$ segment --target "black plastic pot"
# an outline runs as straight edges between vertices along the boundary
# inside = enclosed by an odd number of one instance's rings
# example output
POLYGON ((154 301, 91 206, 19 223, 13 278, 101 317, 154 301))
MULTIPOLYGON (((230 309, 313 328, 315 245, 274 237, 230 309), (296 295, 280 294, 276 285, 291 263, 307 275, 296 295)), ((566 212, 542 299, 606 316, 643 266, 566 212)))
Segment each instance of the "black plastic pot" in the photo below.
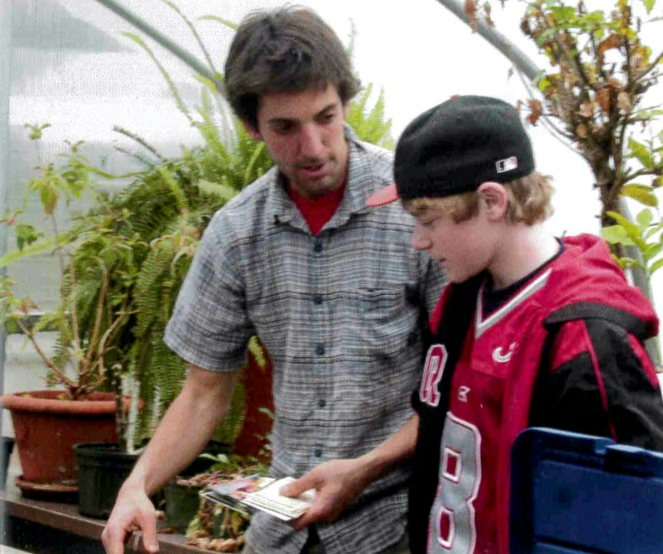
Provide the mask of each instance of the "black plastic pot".
POLYGON ((181 533, 185 533, 190 522, 195 516, 198 510, 200 501, 199 493, 202 487, 196 486, 190 486, 173 483, 168 483, 164 488, 166 525, 181 533))
POLYGON ((8 437, 3 436, 0 451, 0 487, 4 488, 6 484, 6 480, 8 472, 8 468, 10 460, 14 445, 14 438, 8 437))
POLYGON ((118 494, 120 487, 131 471, 138 457, 138 454, 128 454, 120 449, 117 444, 99 443, 82 443, 74 446, 78 467, 79 511, 82 515, 97 518, 108 518, 111 512, 118 494))

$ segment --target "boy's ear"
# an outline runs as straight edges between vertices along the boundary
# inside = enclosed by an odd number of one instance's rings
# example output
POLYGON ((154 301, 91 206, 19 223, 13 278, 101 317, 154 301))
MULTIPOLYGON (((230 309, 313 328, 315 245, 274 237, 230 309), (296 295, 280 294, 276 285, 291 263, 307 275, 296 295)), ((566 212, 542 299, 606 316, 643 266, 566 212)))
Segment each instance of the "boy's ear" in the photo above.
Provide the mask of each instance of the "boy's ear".
POLYGON ((501 184, 494 182, 484 182, 477 190, 481 202, 485 207, 487 216, 490 221, 496 221, 501 220, 506 212, 508 204, 508 194, 505 187, 501 184))
POLYGON ((249 135, 251 138, 257 141, 262 141, 262 137, 259 131, 249 123, 243 120, 241 122, 245 130, 249 135))

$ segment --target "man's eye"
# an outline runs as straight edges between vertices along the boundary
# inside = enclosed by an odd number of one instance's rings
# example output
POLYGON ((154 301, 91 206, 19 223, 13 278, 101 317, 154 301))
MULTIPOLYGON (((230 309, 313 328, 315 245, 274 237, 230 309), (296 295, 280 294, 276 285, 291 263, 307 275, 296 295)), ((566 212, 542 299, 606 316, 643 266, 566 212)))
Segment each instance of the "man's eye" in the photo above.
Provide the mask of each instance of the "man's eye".
POLYGON ((272 126, 272 129, 275 133, 280 134, 286 134, 292 132, 293 128, 295 127, 291 124, 287 123, 282 123, 284 124, 279 124, 272 126))
POLYGON ((323 114, 319 117, 319 121, 322 123, 328 123, 332 122, 335 118, 335 112, 330 112, 328 113, 323 114))

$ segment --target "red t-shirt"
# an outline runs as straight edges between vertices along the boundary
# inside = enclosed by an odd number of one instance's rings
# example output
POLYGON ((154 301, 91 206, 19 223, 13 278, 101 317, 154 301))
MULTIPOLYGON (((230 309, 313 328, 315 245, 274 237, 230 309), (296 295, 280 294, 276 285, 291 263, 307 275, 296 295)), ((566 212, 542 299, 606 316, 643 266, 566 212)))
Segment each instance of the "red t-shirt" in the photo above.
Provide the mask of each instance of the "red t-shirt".
POLYGON ((289 195, 305 219, 313 236, 316 236, 323 227, 331 218, 342 201, 345 185, 342 186, 320 197, 312 199, 307 199, 298 194, 290 185, 287 185, 287 190, 289 195))

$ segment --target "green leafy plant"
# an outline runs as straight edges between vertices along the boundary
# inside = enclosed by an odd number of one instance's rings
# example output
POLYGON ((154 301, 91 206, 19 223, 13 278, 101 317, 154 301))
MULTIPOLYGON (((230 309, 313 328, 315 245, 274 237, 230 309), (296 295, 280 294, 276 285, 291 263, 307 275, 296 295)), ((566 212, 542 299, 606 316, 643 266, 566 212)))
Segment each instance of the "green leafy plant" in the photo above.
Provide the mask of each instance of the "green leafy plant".
MULTIPOLYGON (((129 211, 130 215, 116 231, 124 235, 138 234, 144 239, 146 247, 135 252, 139 270, 132 292, 136 305, 136 314, 130 325, 132 345, 129 356, 131 372, 141 386, 141 397, 147 404, 140 422, 139 436, 148 436, 168 406, 180 391, 185 375, 185 363, 163 344, 163 335, 178 293, 191 262, 202 233, 213 214, 251 179, 251 164, 266 163, 261 157, 262 149, 256 154, 257 147, 244 136, 238 137, 236 149, 231 150, 219 140, 212 140, 212 130, 205 121, 212 118, 205 116, 198 122, 206 141, 203 146, 186 150, 181 158, 153 163, 124 190, 95 208, 96 212, 115 213, 129 211)), ((236 390, 230 413, 215 438, 231 443, 238 434, 244 403, 244 393, 240 385, 236 390)), ((202 112, 210 108, 204 101, 202 112)))
MULTIPOLYGON (((20 331, 32 346, 46 368, 46 384, 62 390, 62 399, 86 401, 93 392, 113 390, 116 398, 116 419, 119 440, 123 447, 128 422, 121 382, 127 366, 127 350, 122 348, 121 330, 133 315, 133 300, 129 293, 136 277, 133 251, 142 242, 136 235, 125 237, 114 234, 113 229, 116 222, 111 218, 90 218, 84 224, 64 230, 58 216, 61 204, 68 208, 72 201, 97 194, 95 177, 104 173, 93 169, 81 149, 83 143, 74 143, 65 155, 51 162, 38 166, 36 175, 27 182, 24 203, 32 196, 38 196, 42 212, 42 226, 21 222, 22 209, 15 211, 1 221, 15 232, 17 248, 0 259, 1 268, 35 255, 51 252, 56 256, 61 278, 58 301, 54 310, 43 311, 27 296, 20 296, 15 291, 14 280, 5 276, 0 277, 0 306, 3 322, 8 329, 20 331), (56 332, 57 337, 53 351, 47 351, 38 340, 38 334, 46 330, 56 332)), ((29 125, 31 140, 39 141, 48 125, 29 125)))
POLYGON ((391 119, 386 119, 385 110, 385 102, 384 91, 381 90, 372 108, 369 106, 373 91, 373 86, 370 82, 360 92, 357 98, 350 103, 347 119, 348 123, 362 140, 378 145, 391 150, 395 147, 395 143, 390 134, 392 124, 391 119))
POLYGON ((663 238, 661 234, 663 223, 660 212, 657 205, 655 211, 649 208, 645 208, 638 213, 634 221, 631 221, 618 212, 611 212, 607 214, 615 220, 617 224, 602 228, 602 235, 609 243, 635 247, 642 253, 642 259, 636 259, 625 256, 618 258, 620 265, 625 268, 637 267, 643 270, 647 278, 651 278, 656 271, 663 267, 663 238))
MULTIPOLYGON (((132 245, 121 242, 99 224, 81 229, 61 230, 57 215, 59 203, 69 205, 72 200, 80 199, 84 193, 94 190, 95 184, 88 169, 89 163, 80 151, 81 143, 71 144, 62 164, 53 162, 37 167, 38 173, 26 184, 26 200, 31 194, 39 197, 45 223, 51 228, 51 234, 30 224, 20 222, 21 211, 16 211, 1 221, 15 230, 17 249, 9 253, 0 260, 0 267, 48 250, 55 252, 62 277, 59 302, 54 312, 41 313, 38 306, 28 297, 20 297, 14 293, 13 280, 4 276, 0 281, 0 299, 5 324, 20 330, 31 344, 48 370, 46 378, 48 385, 62 385, 66 397, 75 400, 84 399, 91 393, 108 385, 110 370, 123 361, 116 344, 119 329, 131 313, 130 299, 111 287, 111 280, 132 280, 134 273, 131 257, 132 245), (58 337, 54 354, 46 353, 37 340, 37 334, 44 329, 56 330, 58 337), (80 281, 95 282, 94 288, 83 286, 80 281)), ((43 131, 49 125, 31 126, 31 140, 40 140, 43 131)))
POLYGON ((643 2, 617 0, 608 8, 588 11, 582 1, 573 7, 559 0, 540 0, 528 3, 521 25, 523 32, 532 39, 547 57, 553 69, 539 76, 536 84, 544 97, 543 102, 531 98, 528 103, 529 120, 535 124, 539 119, 553 131, 574 144, 589 164, 594 174, 602 205, 601 220, 604 226, 613 222, 609 212, 619 212, 619 195, 626 195, 636 200, 657 204, 651 189, 660 186, 661 167, 661 138, 654 133, 654 124, 663 112, 657 104, 646 104, 659 82, 662 53, 657 53, 642 41, 642 28, 661 20, 652 13, 656 1, 643 2))

